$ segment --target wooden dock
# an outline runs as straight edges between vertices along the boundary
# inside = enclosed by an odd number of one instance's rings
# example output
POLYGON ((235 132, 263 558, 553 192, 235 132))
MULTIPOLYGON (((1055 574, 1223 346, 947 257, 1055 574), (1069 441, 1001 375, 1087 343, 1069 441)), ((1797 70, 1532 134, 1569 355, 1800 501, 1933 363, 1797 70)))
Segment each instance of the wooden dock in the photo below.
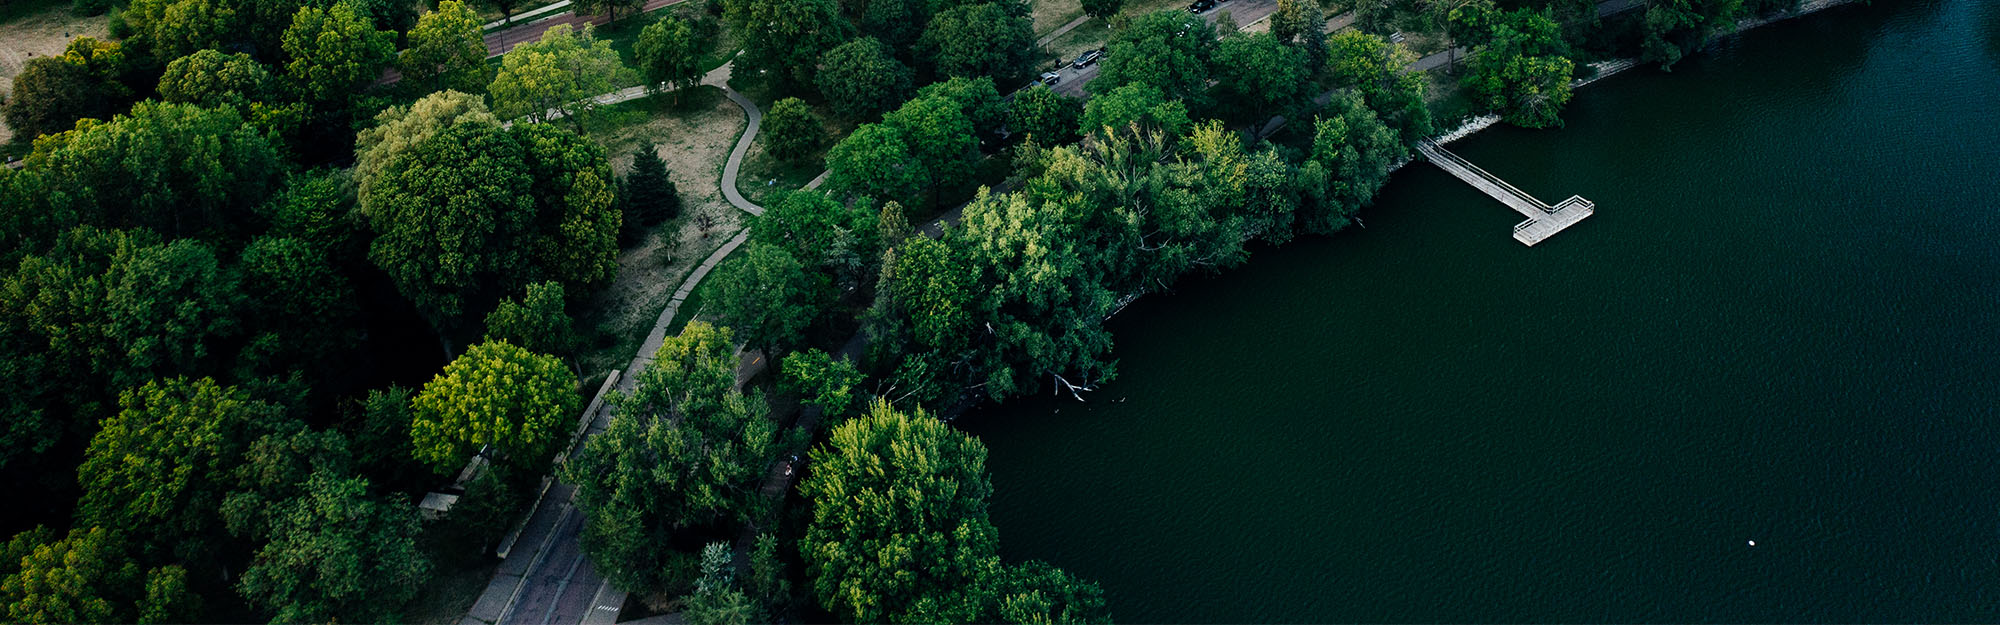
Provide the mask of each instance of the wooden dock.
POLYGON ((1513 238, 1531 247, 1594 213, 1594 204, 1578 196, 1572 196, 1554 206, 1546 204, 1456 155, 1426 140, 1417 146, 1418 150, 1432 163, 1525 216, 1527 220, 1514 227, 1513 238))

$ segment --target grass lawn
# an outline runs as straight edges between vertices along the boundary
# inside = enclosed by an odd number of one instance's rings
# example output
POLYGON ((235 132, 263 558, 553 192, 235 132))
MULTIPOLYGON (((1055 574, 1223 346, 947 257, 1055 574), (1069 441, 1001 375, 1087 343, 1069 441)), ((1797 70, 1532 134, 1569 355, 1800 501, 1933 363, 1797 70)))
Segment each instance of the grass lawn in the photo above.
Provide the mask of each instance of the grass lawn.
POLYGON ((722 244, 747 215, 727 204, 721 195, 719 184, 723 163, 746 124, 744 114, 715 87, 701 86, 683 92, 677 107, 667 95, 647 97, 605 108, 590 134, 606 149, 619 176, 629 169, 634 150, 648 147, 663 158, 683 202, 683 214, 656 227, 619 254, 619 267, 608 285, 577 310, 577 326, 586 338, 577 360, 587 376, 626 366, 690 270, 722 244), (701 211, 712 217, 712 225, 704 230, 695 217, 701 211))
POLYGON ((1046 34, 1084 14, 1079 0, 1031 0, 1031 16, 1033 23, 1033 32, 1039 37, 1046 34))
POLYGON ((813 106, 814 112, 820 119, 827 138, 814 152, 791 162, 780 161, 766 150, 768 133, 760 133, 746 153, 738 178, 738 191, 748 200, 761 206, 773 201, 783 193, 799 189, 825 171, 824 157, 829 148, 852 132, 855 125, 835 117, 823 104, 813 106))
MULTIPOLYGON (((674 16, 693 24, 707 15, 703 12, 704 2, 686 1, 664 7, 650 13, 628 17, 597 28, 596 36, 611 43, 612 48, 618 51, 622 60, 627 66, 636 67, 634 48, 640 32, 647 26, 665 16, 674 16)), ((705 73, 719 67, 733 57, 736 52, 738 45, 726 24, 720 22, 720 18, 711 18, 717 20, 717 29, 713 40, 708 42, 700 62, 701 71, 705 73)))

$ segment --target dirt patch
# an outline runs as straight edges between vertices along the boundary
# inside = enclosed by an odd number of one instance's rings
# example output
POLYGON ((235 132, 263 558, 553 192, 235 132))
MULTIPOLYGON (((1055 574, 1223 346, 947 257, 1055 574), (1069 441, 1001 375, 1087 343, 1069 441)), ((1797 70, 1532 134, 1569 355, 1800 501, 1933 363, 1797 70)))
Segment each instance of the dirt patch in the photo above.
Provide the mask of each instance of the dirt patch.
MULTIPOLYGON (((43 2, 39 8, 0 23, 0 97, 11 92, 13 78, 19 74, 29 59, 61 54, 70 39, 81 36, 108 39, 108 15, 79 18, 71 15, 67 2, 43 2)), ((0 121, 0 142, 10 141, 13 135, 0 121)))
POLYGON ((722 166, 745 125, 744 113, 712 87, 701 87, 714 92, 714 97, 695 100, 696 94, 682 94, 687 104, 679 108, 649 101, 660 96, 634 101, 628 105, 651 114, 630 123, 595 133, 610 153, 614 170, 622 177, 631 167, 632 152, 638 146, 649 145, 661 156, 683 202, 683 216, 661 224, 619 255, 619 267, 610 285, 595 296, 580 319, 600 339, 588 350, 586 370, 625 366, 689 271, 715 249, 721 246, 746 216, 725 202, 719 188, 722 166))

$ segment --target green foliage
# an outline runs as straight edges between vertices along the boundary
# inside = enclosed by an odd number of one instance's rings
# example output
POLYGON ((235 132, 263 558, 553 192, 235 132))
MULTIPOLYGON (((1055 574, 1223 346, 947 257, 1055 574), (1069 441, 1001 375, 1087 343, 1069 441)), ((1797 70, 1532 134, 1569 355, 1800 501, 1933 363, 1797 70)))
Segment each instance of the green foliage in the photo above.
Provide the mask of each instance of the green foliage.
POLYGON ((483 446, 491 449, 490 455, 529 472, 540 472, 566 434, 565 426, 580 408, 575 374, 554 357, 536 354, 505 341, 491 341, 472 345, 423 388, 413 400, 414 419, 410 428, 414 457, 440 472, 455 470, 483 446))
POLYGON ((353 177, 358 185, 358 197, 370 197, 374 185, 386 168, 406 151, 448 128, 465 122, 497 127, 500 123, 488 110, 483 98, 475 94, 446 90, 429 94, 406 107, 394 106, 385 109, 375 116, 373 126, 358 133, 356 137, 356 161, 353 177))
POLYGON ((547 29, 539 41, 518 45, 503 56, 501 66, 488 89, 494 113, 505 119, 523 118, 534 124, 561 118, 568 118, 580 133, 585 132, 585 120, 598 105, 594 97, 638 82, 637 75, 624 65, 609 41, 596 39, 590 27, 576 33, 566 24, 547 29))
POLYGON ((1115 33, 1108 44, 1100 75, 1089 85, 1092 93, 1105 94, 1124 86, 1137 83, 1157 88, 1166 98, 1197 102, 1204 97, 1210 75, 1210 65, 1216 45, 1216 33, 1214 27, 1201 18, 1176 8, 1148 14, 1135 19, 1115 33))
POLYGON ((802 100, 795 98, 785 98, 774 103, 762 121, 769 151, 780 160, 795 161, 809 154, 825 140, 825 132, 821 121, 802 100))
POLYGON ((19 143, 26 144, 38 136, 69 130, 77 120, 87 118, 101 119, 123 109, 132 94, 118 79, 127 69, 126 55, 119 43, 99 41, 89 37, 78 37, 70 42, 61 55, 27 59, 13 80, 12 89, 5 102, 5 121, 19 143))
MULTIPOLYGON (((277 37, 291 22, 296 5, 289 3, 268 3, 273 9, 282 6, 282 10, 253 11, 240 16, 235 2, 220 2, 212 0, 134 0, 122 14, 133 31, 132 42, 135 48, 149 49, 157 59, 174 59, 183 57, 204 49, 228 49, 230 44, 245 40, 246 33, 262 31, 263 36, 257 43, 270 44, 265 49, 277 50, 277 37)), ((255 6, 267 3, 248 3, 255 6)))
POLYGON ((145 593, 138 606, 139 614, 136 622, 142 625, 156 624, 163 625, 198 622, 204 600, 188 587, 188 572, 181 567, 170 565, 150 570, 145 579, 145 593))
POLYGON ((410 478, 420 476, 427 481, 433 476, 415 460, 410 427, 416 418, 412 409, 412 390, 399 386, 372 390, 354 406, 349 420, 355 467, 379 483, 405 483, 410 478))
POLYGON ((1325 62, 1328 52, 1327 38, 1324 29, 1326 20, 1321 3, 1311 0, 1279 0, 1277 11, 1271 15, 1269 32, 1280 42, 1293 46, 1307 55, 1309 65, 1316 68, 1325 62))
POLYGON ((990 77, 1010 85, 1024 79, 1032 64, 1036 48, 1031 21, 1026 16, 1010 15, 999 2, 958 6, 938 13, 929 23, 921 37, 917 54, 936 75, 950 77, 990 77))
POLYGON ((1429 136, 1433 130, 1426 99, 1427 81, 1422 72, 1403 70, 1416 59, 1413 53, 1380 37, 1353 31, 1342 31, 1331 38, 1327 69, 1328 76, 1334 86, 1353 90, 1361 94, 1367 104, 1386 124, 1397 130, 1401 141, 1406 144, 1413 144, 1429 136))
POLYGON ((271 79, 265 67, 244 53, 226 54, 212 50, 203 50, 169 62, 157 87, 163 101, 195 104, 203 107, 228 106, 236 107, 239 111, 248 110, 249 103, 266 99, 271 79))
POLYGON ((693 29, 686 21, 677 17, 669 16, 646 26, 641 31, 634 48, 636 64, 648 87, 658 88, 663 85, 676 90, 688 88, 698 83, 702 76, 698 39, 693 29))
POLYGON ((1530 128, 1543 128, 1561 125, 1560 112, 1571 97, 1569 82, 1575 64, 1563 56, 1566 52, 1559 26, 1545 14, 1524 9, 1505 14, 1494 22, 1488 43, 1473 51, 1464 83, 1482 105, 1502 113, 1507 122, 1530 128))
POLYGON ((516 126, 506 131, 482 121, 458 123, 404 150, 369 186, 365 180, 361 208, 377 234, 369 258, 389 273, 401 292, 441 329, 454 327, 465 310, 478 310, 534 281, 555 280, 569 287, 597 284, 615 270, 619 221, 608 163, 597 146, 573 134, 546 126, 516 126))
POLYGON ((1105 130, 1124 131, 1136 124, 1159 132, 1168 137, 1182 136, 1192 125, 1185 106, 1178 100, 1168 100, 1159 89, 1146 84, 1131 84, 1113 90, 1088 100, 1081 115, 1080 130, 1082 134, 1094 134, 1105 130))
POLYGON ((904 135, 898 128, 884 124, 864 124, 829 149, 826 159, 829 175, 825 188, 836 192, 884 200, 908 200, 913 196, 919 183, 922 165, 913 159, 904 135))
POLYGON ((776 454, 777 428, 767 417, 762 396, 746 397, 736 390, 734 345, 729 331, 697 320, 663 343, 651 365, 640 374, 632 394, 612 396, 616 408, 608 430, 587 440, 584 451, 562 467, 562 478, 578 485, 576 500, 587 515, 581 541, 600 573, 627 590, 677 592, 686 579, 686 559, 671 549, 671 538, 680 530, 724 521, 747 522, 760 514, 766 499, 759 488, 776 454))
POLYGON ((221 508, 221 516, 232 536, 256 542, 269 541, 278 505, 302 495, 308 478, 317 471, 344 475, 350 471, 351 459, 344 437, 337 432, 312 430, 296 420, 281 424, 279 431, 259 437, 247 447, 240 464, 232 469, 232 483, 238 488, 227 496, 221 508))
POLYGON ((1301 49, 1283 44, 1269 32, 1225 37, 1219 44, 1214 54, 1214 77, 1218 82, 1219 95, 1227 101, 1250 108, 1260 120, 1303 104, 1310 99, 1309 89, 1315 89, 1311 81, 1310 56, 1301 49))
POLYGON ((559 282, 547 281, 528 285, 522 298, 518 301, 512 298, 502 300, 497 308, 485 318, 486 341, 505 341, 539 354, 566 355, 576 348, 577 340, 572 319, 565 311, 564 288, 559 282))
POLYGON ((12 573, 0 580, 0 598, 5 598, 7 621, 19 623, 47 624, 128 622, 133 620, 132 592, 141 582, 139 567, 131 561, 120 536, 108 529, 93 527, 87 530, 73 530, 61 541, 49 541, 52 533, 40 531, 16 537, 9 545, 9 555, 22 550, 22 557, 7 563, 12 573))
POLYGON ((1042 145, 1057 145, 1072 142, 1076 137, 1083 109, 1083 103, 1076 98, 1060 94, 1044 86, 1039 85, 1016 93, 1010 112, 1007 127, 1014 133, 1025 134, 1042 145))
POLYGON ((1329 234, 1346 226, 1354 212, 1371 202, 1375 192, 1386 182, 1394 161, 1408 156, 1408 151, 1398 140, 1393 129, 1388 128, 1355 94, 1345 93, 1334 97, 1323 117, 1315 121, 1313 142, 1307 162, 1300 167, 1300 186, 1307 196, 1299 208, 1302 231, 1318 234, 1329 234))
POLYGON ((622 216, 622 228, 621 239, 626 242, 636 241, 640 232, 653 227, 666 220, 678 217, 682 208, 682 201, 665 167, 664 162, 651 147, 639 147, 633 154, 632 168, 622 183, 619 199, 622 216))
POLYGON ((689 597, 682 615, 690 625, 748 625, 765 621, 751 599, 742 591, 732 587, 723 588, 699 592, 689 597))
POLYGON ((343 478, 320 471, 304 483, 304 494, 276 509, 271 541, 262 547, 238 584, 240 593, 253 604, 271 613, 275 622, 384 621, 415 595, 431 567, 416 545, 417 518, 414 510, 369 496, 367 479, 343 478))
POLYGON ((941 98, 951 101, 971 123, 975 134, 983 136, 995 133, 1005 121, 1009 105, 998 92, 993 79, 986 77, 969 78, 957 77, 928 85, 919 90, 916 99, 923 100, 941 98))
POLYGON ((611 20, 616 20, 620 12, 635 13, 643 6, 645 0, 581 0, 573 5, 578 13, 584 15, 605 15, 611 20))
POLYGON ((776 202, 770 203, 764 216, 752 223, 750 240, 782 248, 788 252, 810 271, 830 277, 835 285, 843 289, 858 288, 876 272, 874 261, 879 254, 874 215, 860 205, 844 205, 823 194, 807 191, 788 193, 776 202))
POLYGON ((800 396, 802 402, 821 409, 823 422, 837 422, 856 406, 859 399, 857 388, 865 379, 852 362, 844 358, 835 358, 816 348, 791 354, 784 358, 781 366, 783 387, 800 396))
POLYGON ((723 268, 716 277, 715 296, 718 316, 722 323, 739 330, 747 344, 771 354, 799 343, 806 329, 824 305, 827 287, 825 277, 811 273, 789 252, 782 248, 760 242, 752 242, 744 247, 744 261, 723 268))
POLYGON ((873 37, 863 37, 834 47, 819 59, 817 86, 837 114, 852 120, 870 120, 908 99, 912 91, 912 74, 910 69, 895 58, 888 47, 873 37))
POLYGON ((910 354, 891 381, 892 387, 883 395, 896 402, 908 399, 924 405, 955 395, 959 387, 945 375, 945 359, 956 358, 971 346, 973 310, 987 306, 977 289, 978 271, 957 247, 929 237, 911 237, 898 247, 885 254, 877 298, 868 317, 868 330, 877 349, 910 354))
POLYGON ((786 571, 786 564, 779 553, 780 542, 774 534, 760 533, 755 540, 750 556, 750 576, 746 583, 748 594, 768 610, 790 603, 792 597, 790 581, 786 571))
POLYGON ((378 79, 382 71, 395 58, 395 33, 376 29, 366 12, 347 0, 343 0, 325 8, 309 6, 300 8, 282 37, 283 50, 289 59, 285 66, 287 75, 294 87, 306 101, 345 107, 362 87, 378 79))
POLYGON ((933 95, 927 97, 921 95, 885 116, 882 124, 897 129, 908 147, 919 185, 938 191, 957 188, 970 181, 972 164, 978 157, 978 140, 974 134, 974 124, 959 103, 950 98, 933 95))
MULTIPOLYGON (((1687 53, 1702 47, 1716 30, 1728 27, 1735 19, 1748 12, 1742 0, 1660 0, 1647 3, 1642 26, 1644 33, 1640 58, 1642 62, 1659 63, 1662 69, 1668 70, 1687 53)), ((1773 6, 1784 6, 1779 2, 1758 2, 1751 10, 1767 9, 1773 6)))
POLYGON ((238 240, 256 221, 252 209, 277 187, 283 167, 273 146, 232 109, 204 109, 194 105, 142 102, 109 122, 91 124, 39 141, 26 166, 36 171, 47 188, 71 190, 27 199, 35 203, 18 208, 34 211, 23 231, 34 235, 32 250, 59 233, 82 223, 107 227, 144 227, 169 236, 238 240))
POLYGON ((988 573, 975 583, 962 586, 950 593, 926 597, 912 608, 905 622, 1042 624, 1088 624, 1107 625, 1111 622, 1099 587, 1094 583, 1078 579, 1055 567, 1039 561, 1030 561, 1017 566, 1002 568, 988 573))
POLYGON ((222 536, 219 509, 233 480, 230 474, 250 443, 276 426, 281 416, 275 406, 251 400, 244 391, 205 379, 175 378, 146 384, 120 395, 120 413, 104 422, 103 428, 91 441, 77 476, 84 493, 77 510, 79 526, 147 528, 143 552, 207 563, 222 536))
POLYGON ((406 78, 430 85, 431 89, 476 92, 484 88, 489 81, 485 46, 481 21, 473 10, 460 0, 442 0, 435 9, 421 16, 408 34, 409 47, 400 54, 399 65, 406 78))
POLYGON ((766 72, 778 82, 781 91, 797 91, 814 84, 816 62, 826 53, 850 39, 854 35, 850 22, 840 16, 835 0, 739 0, 727 3, 726 19, 744 46, 743 56, 738 62, 737 68, 766 72))
POLYGON ((798 488, 812 503, 812 518, 800 547, 814 592, 821 605, 845 621, 860 623, 884 622, 901 615, 927 596, 948 593, 998 568, 997 532, 986 517, 986 499, 992 491, 984 470, 985 448, 976 440, 927 415, 897 412, 878 400, 866 415, 835 427, 827 442, 811 451, 813 470, 798 488))
POLYGON ((1124 5, 1124 0, 1082 0, 1081 7, 1087 16, 1099 19, 1109 19, 1117 15, 1124 5))
POLYGON ((312 362, 334 355, 356 342, 357 295, 325 249, 315 248, 308 240, 268 235, 252 240, 243 250, 239 266, 243 279, 243 291, 248 297, 251 312, 244 319, 255 323, 297 361, 312 362))

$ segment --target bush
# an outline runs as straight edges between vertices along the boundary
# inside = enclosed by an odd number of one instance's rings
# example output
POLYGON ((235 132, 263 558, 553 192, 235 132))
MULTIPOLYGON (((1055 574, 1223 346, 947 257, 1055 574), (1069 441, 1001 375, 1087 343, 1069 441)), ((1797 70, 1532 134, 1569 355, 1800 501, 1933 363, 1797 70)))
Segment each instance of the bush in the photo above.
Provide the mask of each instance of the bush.
POLYGON ((780 160, 793 161, 808 155, 824 141, 825 133, 820 120, 802 100, 794 97, 777 101, 771 108, 764 121, 768 135, 770 152, 780 160))

